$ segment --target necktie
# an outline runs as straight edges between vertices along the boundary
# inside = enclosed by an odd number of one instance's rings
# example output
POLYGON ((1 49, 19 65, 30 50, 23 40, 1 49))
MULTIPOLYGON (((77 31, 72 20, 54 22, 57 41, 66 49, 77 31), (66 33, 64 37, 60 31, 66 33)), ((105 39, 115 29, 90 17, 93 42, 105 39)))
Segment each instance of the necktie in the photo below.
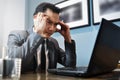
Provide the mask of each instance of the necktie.
POLYGON ((41 62, 40 67, 41 65, 41 70, 44 70, 45 72, 46 66, 46 61, 45 48, 45 39, 42 44, 41 51, 41 62))
POLYGON ((46 68, 48 68, 48 61, 47 54, 48 56, 47 43, 47 39, 43 40, 43 41, 41 45, 42 46, 38 48, 37 53, 37 59, 38 67, 36 68, 36 72, 46 72, 46 68))

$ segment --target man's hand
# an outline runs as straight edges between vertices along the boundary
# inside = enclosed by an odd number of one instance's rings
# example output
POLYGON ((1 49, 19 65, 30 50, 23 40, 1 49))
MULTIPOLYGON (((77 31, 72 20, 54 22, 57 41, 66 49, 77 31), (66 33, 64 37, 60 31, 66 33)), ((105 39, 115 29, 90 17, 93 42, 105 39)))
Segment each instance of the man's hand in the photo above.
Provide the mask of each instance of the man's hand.
POLYGON ((45 30, 46 25, 47 27, 47 22, 46 24, 48 17, 45 13, 43 13, 39 12, 38 14, 34 16, 34 31, 41 35, 42 37, 46 37, 45 32, 44 33, 45 30))
POLYGON ((69 42, 70 43, 71 43, 71 39, 69 26, 64 23, 63 21, 59 21, 58 23, 61 27, 61 29, 57 29, 56 31, 58 32, 64 37, 65 41, 69 42))

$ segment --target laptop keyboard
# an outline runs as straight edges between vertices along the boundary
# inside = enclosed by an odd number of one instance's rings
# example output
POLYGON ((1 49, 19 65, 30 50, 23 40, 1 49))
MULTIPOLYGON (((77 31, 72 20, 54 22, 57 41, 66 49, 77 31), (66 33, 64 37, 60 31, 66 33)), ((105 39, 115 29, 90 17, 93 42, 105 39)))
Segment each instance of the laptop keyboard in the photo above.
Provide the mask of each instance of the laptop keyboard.
POLYGON ((68 67, 64 67, 62 68, 58 68, 58 70, 65 70, 65 71, 67 70, 70 71, 68 70, 73 71, 84 71, 84 73, 87 69, 87 67, 74 67, 76 68, 68 67))

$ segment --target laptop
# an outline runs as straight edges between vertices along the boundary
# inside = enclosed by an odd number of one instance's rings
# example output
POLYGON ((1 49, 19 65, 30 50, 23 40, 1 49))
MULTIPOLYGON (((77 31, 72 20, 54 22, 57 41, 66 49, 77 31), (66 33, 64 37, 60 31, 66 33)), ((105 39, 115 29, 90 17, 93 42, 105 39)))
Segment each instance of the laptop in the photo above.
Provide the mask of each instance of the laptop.
POLYGON ((51 73, 59 75, 70 76, 87 77, 94 76, 99 74, 103 74, 106 73, 111 72, 117 67, 118 63, 118 62, 120 59, 120 28, 116 25, 109 21, 105 19, 102 19, 98 33, 96 39, 92 53, 88 66, 89 67, 74 67, 76 68, 69 67, 65 67, 53 69, 48 69, 48 72, 51 73))

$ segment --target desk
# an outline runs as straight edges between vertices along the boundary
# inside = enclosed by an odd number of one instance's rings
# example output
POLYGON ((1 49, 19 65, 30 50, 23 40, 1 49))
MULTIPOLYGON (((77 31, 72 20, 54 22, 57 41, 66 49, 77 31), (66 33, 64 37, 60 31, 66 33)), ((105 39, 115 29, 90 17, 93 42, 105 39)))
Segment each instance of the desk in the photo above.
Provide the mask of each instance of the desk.
POLYGON ((19 80, 120 80, 120 72, 114 72, 106 74, 93 77, 89 78, 85 78, 75 77, 63 76, 51 74, 50 73, 46 75, 42 73, 43 74, 27 74, 21 75, 21 79, 19 80))
POLYGON ((20 80, 120 80, 120 65, 119 63, 117 70, 116 68, 113 72, 105 74, 92 77, 88 78, 75 77, 65 76, 58 75, 47 73, 48 74, 40 73, 42 74, 37 74, 33 73, 35 74, 31 73, 27 74, 22 74, 20 80))
POLYGON ((118 67, 120 70, 120 64, 119 62, 118 67))
POLYGON ((12 79, 8 78, 2 79, 2 77, 0 77, 0 80, 120 80, 120 69, 116 69, 116 70, 110 73, 105 74, 92 77, 88 78, 75 77, 65 76, 58 75, 47 73, 48 74, 42 73, 37 74, 39 73, 30 73, 22 74, 20 79, 12 79))
MULTIPOLYGON (((56 75, 48 73, 49 74, 42 73, 40 74, 36 73, 32 73, 22 74, 20 80, 120 80, 120 71, 117 71, 109 73, 102 75, 96 76, 88 78, 75 77, 65 76, 56 75)), ((0 78, 0 80, 18 80, 16 79, 9 79, 11 78, 7 79, 8 78, 4 79, 0 78)))

